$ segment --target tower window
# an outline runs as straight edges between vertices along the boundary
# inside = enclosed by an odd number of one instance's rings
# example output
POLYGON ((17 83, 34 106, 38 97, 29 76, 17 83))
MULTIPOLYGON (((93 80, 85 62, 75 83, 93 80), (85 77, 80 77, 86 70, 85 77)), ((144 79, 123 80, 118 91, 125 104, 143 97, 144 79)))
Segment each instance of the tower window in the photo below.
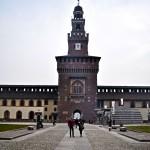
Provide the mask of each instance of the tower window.
POLYGON ((79 30, 81 29, 80 24, 76 24, 76 29, 79 30))
POLYGON ((72 93, 75 94, 83 94, 83 84, 79 81, 75 81, 72 85, 72 93))

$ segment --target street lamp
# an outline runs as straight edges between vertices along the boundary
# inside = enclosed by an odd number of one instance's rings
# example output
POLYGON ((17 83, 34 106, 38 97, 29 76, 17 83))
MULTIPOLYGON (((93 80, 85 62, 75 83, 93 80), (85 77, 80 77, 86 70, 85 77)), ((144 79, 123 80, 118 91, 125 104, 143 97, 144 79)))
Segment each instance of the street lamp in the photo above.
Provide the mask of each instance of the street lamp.
POLYGON ((115 113, 115 101, 112 101, 112 106, 111 115, 111 119, 113 126, 115 123, 114 124, 115 119, 114 121, 112 115, 116 114, 115 113))

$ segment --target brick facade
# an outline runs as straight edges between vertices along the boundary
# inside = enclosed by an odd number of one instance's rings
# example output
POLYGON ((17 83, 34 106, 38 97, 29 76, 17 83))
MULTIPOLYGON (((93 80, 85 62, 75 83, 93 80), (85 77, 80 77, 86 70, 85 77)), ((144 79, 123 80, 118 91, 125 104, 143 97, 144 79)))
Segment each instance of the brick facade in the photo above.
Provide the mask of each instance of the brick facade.
POLYGON ((96 96, 97 90, 97 74, 99 69, 99 65, 100 57, 89 56, 88 53, 88 38, 89 34, 85 33, 84 27, 85 23, 85 19, 83 17, 83 12, 82 7, 78 5, 78 6, 75 7, 74 12, 74 18, 70 21, 72 21, 72 29, 71 33, 68 34, 68 55, 66 56, 58 56, 56 57, 57 63, 57 70, 59 75, 59 79, 58 98, 59 103, 58 104, 59 117, 59 121, 62 122, 66 121, 69 117, 73 116, 76 111, 78 110, 83 118, 83 119, 88 120, 92 120, 95 118, 94 109, 96 105, 97 95, 96 96))

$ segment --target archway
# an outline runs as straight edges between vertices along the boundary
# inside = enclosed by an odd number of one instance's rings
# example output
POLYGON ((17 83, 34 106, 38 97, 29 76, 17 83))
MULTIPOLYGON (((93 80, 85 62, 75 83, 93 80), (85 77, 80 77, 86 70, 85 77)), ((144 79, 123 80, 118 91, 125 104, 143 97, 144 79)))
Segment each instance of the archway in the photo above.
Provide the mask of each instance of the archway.
POLYGON ((22 120, 22 112, 21 111, 17 111, 16 114, 16 119, 20 120, 21 118, 22 120))
POLYGON ((73 112, 73 118, 76 119, 81 119, 81 111, 77 109, 73 112))
POLYGON ((4 113, 4 119, 6 120, 10 119, 10 113, 7 109, 4 113))
POLYGON ((29 113, 29 119, 32 120, 34 119, 34 113, 35 112, 31 111, 29 113))

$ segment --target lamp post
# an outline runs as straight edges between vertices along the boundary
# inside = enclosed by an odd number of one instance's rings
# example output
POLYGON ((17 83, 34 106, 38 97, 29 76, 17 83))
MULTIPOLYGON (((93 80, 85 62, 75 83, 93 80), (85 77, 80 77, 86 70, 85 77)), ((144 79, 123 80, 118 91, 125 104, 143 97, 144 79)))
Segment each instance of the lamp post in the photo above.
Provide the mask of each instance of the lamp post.
POLYGON ((113 126, 115 123, 114 124, 115 119, 114 121, 112 115, 116 114, 115 113, 115 101, 112 101, 112 108, 111 115, 111 119, 113 126))

